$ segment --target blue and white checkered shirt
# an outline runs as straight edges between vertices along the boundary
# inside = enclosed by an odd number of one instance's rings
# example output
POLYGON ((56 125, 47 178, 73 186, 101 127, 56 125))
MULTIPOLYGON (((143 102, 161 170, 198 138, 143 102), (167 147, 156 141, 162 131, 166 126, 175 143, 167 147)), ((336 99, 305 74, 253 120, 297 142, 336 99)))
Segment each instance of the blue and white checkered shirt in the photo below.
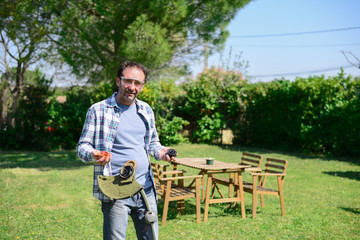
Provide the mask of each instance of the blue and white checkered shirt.
MULTIPOLYGON (((115 138, 120 117, 121 112, 116 102, 115 97, 117 93, 114 93, 110 98, 94 104, 89 108, 80 138, 76 148, 78 156, 83 162, 94 162, 91 152, 95 150, 111 152, 115 138)), ((155 120, 153 112, 150 106, 146 103, 137 99, 136 98, 135 103, 138 107, 138 113, 144 117, 146 128, 145 143, 145 147, 147 154, 153 156, 157 161, 160 158, 159 153, 164 148, 160 143, 155 125, 155 120)), ((97 178, 98 175, 103 175, 107 176, 111 175, 111 164, 109 163, 104 166, 95 164, 94 167, 93 190, 94 197, 102 201, 109 201, 110 199, 101 192, 98 185, 97 178)), ((150 174, 153 179, 153 174, 150 167, 150 174)))

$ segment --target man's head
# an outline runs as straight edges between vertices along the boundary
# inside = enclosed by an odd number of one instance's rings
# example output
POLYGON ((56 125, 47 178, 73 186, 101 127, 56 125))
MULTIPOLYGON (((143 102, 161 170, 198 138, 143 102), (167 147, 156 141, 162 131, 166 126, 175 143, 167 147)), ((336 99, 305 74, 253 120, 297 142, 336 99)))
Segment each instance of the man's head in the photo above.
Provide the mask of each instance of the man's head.
POLYGON ((119 88, 118 93, 116 97, 116 101, 124 105, 131 105, 142 90, 147 78, 148 72, 147 68, 141 64, 134 62, 126 61, 120 65, 117 75, 116 79, 116 83, 119 88))

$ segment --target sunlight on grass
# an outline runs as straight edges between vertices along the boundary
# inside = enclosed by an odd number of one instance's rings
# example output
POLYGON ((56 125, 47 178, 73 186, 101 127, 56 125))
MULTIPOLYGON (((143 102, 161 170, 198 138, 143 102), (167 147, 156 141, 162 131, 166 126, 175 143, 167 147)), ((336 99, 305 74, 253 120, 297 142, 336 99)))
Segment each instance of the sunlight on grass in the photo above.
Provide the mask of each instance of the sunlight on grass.
POLYGON ((16 175, 37 175, 41 174, 42 171, 40 169, 34 168, 27 169, 23 168, 17 168, 13 169, 9 169, 9 173, 10 172, 16 175))
MULTIPOLYGON (((195 203, 193 199, 185 201, 185 215, 177 214, 175 202, 170 205, 166 226, 160 226, 160 239, 330 239, 359 239, 360 231, 360 161, 353 159, 338 159, 277 152, 261 149, 193 144, 174 146, 180 157, 212 157, 223 162, 237 162, 243 150, 269 157, 273 157, 288 160, 289 165, 284 187, 286 216, 281 218, 279 199, 273 196, 265 196, 265 208, 257 207, 257 217, 252 219, 251 194, 245 194, 246 219, 242 219, 239 204, 236 209, 227 207, 227 204, 210 204, 208 223, 195 224, 195 203)), ((100 202, 92 198, 92 182, 93 166, 83 164, 77 159, 74 151, 58 151, 54 152, 3 152, 0 156, 0 215, 2 221, 0 228, 1 239, 102 239, 102 216, 100 202)), ((127 235, 129 239, 136 239, 136 234, 130 219, 127 235)), ((183 167, 189 175, 198 174, 196 170, 183 167)), ((163 200, 159 199, 159 216, 161 220, 163 200)), ((244 174, 243 178, 250 181, 250 175, 244 174)), ((225 188, 221 187, 222 192, 227 193, 225 188)))

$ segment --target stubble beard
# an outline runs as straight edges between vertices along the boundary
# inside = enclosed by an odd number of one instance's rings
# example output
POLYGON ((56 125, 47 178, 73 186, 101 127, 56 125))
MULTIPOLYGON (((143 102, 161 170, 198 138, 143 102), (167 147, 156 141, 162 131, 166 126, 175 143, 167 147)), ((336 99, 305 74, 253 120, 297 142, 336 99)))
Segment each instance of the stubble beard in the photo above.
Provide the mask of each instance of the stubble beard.
POLYGON ((138 95, 139 94, 135 91, 130 91, 125 89, 124 88, 122 92, 120 88, 119 90, 119 95, 118 99, 120 103, 122 102, 126 104, 131 105, 135 100, 138 95), (132 95, 129 95, 130 94, 132 95))
POLYGON ((123 96, 125 96, 123 97, 129 101, 127 102, 132 102, 130 103, 134 102, 137 96, 137 93, 135 92, 129 92, 125 91, 123 96), (127 94, 132 94, 131 96, 127 94))

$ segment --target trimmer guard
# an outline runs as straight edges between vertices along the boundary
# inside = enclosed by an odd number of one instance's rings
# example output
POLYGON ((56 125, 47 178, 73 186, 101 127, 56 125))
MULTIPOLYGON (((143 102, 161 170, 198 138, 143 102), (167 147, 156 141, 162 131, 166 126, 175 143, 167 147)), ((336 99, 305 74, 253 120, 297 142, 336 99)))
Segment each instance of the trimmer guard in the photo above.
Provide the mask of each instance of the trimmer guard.
MULTIPOLYGON (((117 199, 123 199, 131 197, 135 195, 141 191, 142 190, 142 186, 136 181, 135 176, 135 171, 133 171, 131 175, 127 178, 124 178, 119 175, 115 176, 105 176, 99 175, 97 178, 99 187, 102 192, 112 200, 117 199)), ((129 164, 127 164, 123 167, 124 168, 129 164)), ((123 169, 120 170, 121 173, 123 169)))

